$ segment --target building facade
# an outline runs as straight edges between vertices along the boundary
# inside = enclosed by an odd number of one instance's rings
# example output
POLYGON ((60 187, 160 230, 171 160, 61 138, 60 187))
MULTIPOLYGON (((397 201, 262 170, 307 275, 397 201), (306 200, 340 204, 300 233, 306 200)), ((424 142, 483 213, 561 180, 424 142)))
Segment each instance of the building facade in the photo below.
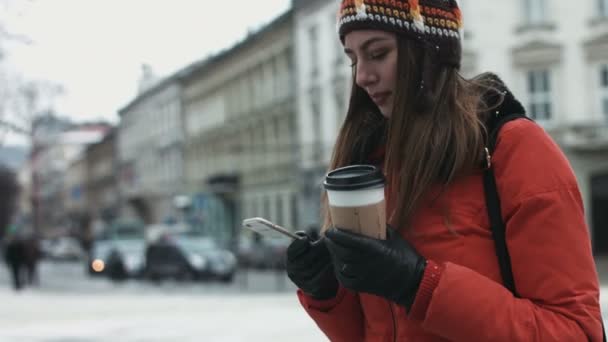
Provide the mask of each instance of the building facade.
POLYGON ((301 152, 298 156, 298 167, 302 183, 299 194, 299 209, 300 215, 299 226, 319 225, 320 217, 320 200, 322 192, 322 180, 326 173, 335 139, 346 114, 348 95, 351 84, 351 70, 336 31, 336 16, 340 1, 314 0, 294 0, 292 4, 294 9, 294 36, 296 67, 296 110, 301 152))
POLYGON ((85 196, 86 198, 87 210, 93 220, 98 219, 108 222, 117 217, 119 210, 119 199, 117 178, 116 147, 115 130, 111 130, 102 141, 88 146, 85 152, 86 166, 85 170, 87 175, 85 196))
POLYGON ((231 240, 237 236, 242 218, 252 216, 263 216, 283 225, 292 226, 297 220, 296 195, 298 190, 295 185, 297 145, 294 101, 292 27, 292 12, 287 12, 233 47, 190 68, 188 74, 183 79, 183 98, 187 143, 185 148, 186 176, 188 187, 194 199, 195 210, 200 210, 203 222, 211 222, 206 226, 218 239, 231 240))
POLYGON ((117 132, 119 186, 121 202, 120 209, 134 214, 149 223, 162 221, 173 215, 173 198, 181 193, 184 187, 183 178, 183 129, 181 95, 181 87, 176 74, 147 89, 119 111, 120 121, 117 132))
POLYGON ((561 1, 533 0, 493 3, 476 0, 462 0, 466 31, 464 45, 469 58, 470 74, 493 70, 509 85, 517 97, 521 99, 527 109, 529 116, 544 127, 564 150, 576 174, 583 197, 595 253, 608 253, 608 58, 608 3, 603 0, 590 0, 574 3, 561 1))
POLYGON ((67 228, 70 233, 79 236, 87 229, 89 225, 90 217, 87 187, 88 180, 87 169, 87 161, 86 154, 82 153, 71 161, 65 172, 63 189, 64 209, 67 220, 67 228))
MULTIPOLYGON (((578 179, 586 208, 587 219, 596 253, 608 253, 608 4, 605 0, 587 0, 580 2, 541 0, 526 0, 495 2, 479 0, 460 0, 464 20, 462 73, 466 78, 489 70, 500 76, 527 108, 529 116, 543 126, 561 146, 570 161, 578 179)), ((300 157, 300 165, 314 193, 303 193, 303 216, 311 221, 318 217, 318 188, 329 159, 329 153, 346 109, 347 89, 352 81, 337 37, 335 22, 339 1, 327 0, 294 0, 295 22, 295 47, 297 63, 297 110, 301 144, 314 146, 300 157)))
MULTIPOLYGON (((72 194, 67 190, 72 184, 68 177, 74 175, 68 172, 74 162, 83 157, 84 151, 88 145, 100 141, 109 129, 108 125, 104 123, 92 123, 59 125, 57 130, 48 127, 54 127, 58 121, 49 119, 52 124, 48 126, 45 119, 34 126, 34 141, 31 159, 32 164, 32 206, 34 227, 41 235, 54 235, 71 233, 78 229, 66 205, 72 204, 72 194)), ((78 200, 86 201, 83 197, 78 200)))

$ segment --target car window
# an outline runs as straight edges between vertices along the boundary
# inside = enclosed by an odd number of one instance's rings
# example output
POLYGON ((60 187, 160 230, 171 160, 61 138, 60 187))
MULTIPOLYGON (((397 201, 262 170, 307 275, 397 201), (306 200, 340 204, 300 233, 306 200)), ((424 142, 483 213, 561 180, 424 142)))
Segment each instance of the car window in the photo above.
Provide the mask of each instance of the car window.
POLYGON ((145 228, 143 224, 135 223, 129 224, 116 224, 113 228, 113 237, 119 239, 143 239, 145 232, 145 228))

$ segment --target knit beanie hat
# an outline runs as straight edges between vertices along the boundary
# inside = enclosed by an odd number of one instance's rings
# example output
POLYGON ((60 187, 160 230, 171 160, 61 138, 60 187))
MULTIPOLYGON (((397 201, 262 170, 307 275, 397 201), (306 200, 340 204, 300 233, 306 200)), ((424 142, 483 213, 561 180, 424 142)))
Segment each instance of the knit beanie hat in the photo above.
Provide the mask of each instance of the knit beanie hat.
POLYGON ((342 0, 338 15, 338 32, 342 43, 346 34, 354 30, 363 29, 374 29, 394 32, 414 39, 424 44, 437 58, 438 62, 459 68, 462 54, 459 28, 462 29, 462 16, 456 0, 342 0))

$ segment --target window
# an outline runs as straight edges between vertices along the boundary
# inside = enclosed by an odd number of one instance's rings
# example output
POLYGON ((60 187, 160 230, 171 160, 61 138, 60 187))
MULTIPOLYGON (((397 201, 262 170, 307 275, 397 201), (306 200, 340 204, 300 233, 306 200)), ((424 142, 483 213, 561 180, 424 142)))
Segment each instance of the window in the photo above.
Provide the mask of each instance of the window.
POLYGON ((277 97, 277 98, 281 98, 282 93, 281 92, 281 71, 279 67, 279 60, 282 56, 280 55, 274 58, 273 58, 271 62, 272 70, 273 87, 272 88, 273 95, 277 97))
POLYGON ((542 24, 546 23, 547 19, 547 15, 546 0, 524 0, 524 13, 523 17, 525 18, 525 24, 531 25, 542 24))
POLYGON ((310 72, 313 77, 318 75, 319 70, 319 62, 318 53, 319 49, 318 42, 318 28, 315 26, 311 26, 308 31, 309 46, 310 58, 310 72))
POLYGON ((608 0, 596 0, 598 5, 598 16, 601 18, 608 18, 608 0))
POLYGON ((320 100, 317 95, 317 97, 313 97, 311 104, 311 113, 313 140, 313 160, 318 161, 322 157, 321 152, 321 115, 320 100))
POLYGON ((528 72, 527 77, 529 100, 530 115, 534 120, 545 121, 550 120, 552 115, 551 87, 550 72, 546 69, 540 69, 538 70, 533 70, 528 72))
POLYGON ((290 201, 291 217, 291 221, 292 227, 297 227, 299 226, 299 222, 298 211, 299 213, 298 206, 298 199, 296 194, 292 193, 291 195, 290 193, 290 201))
POLYGON ((276 222, 281 225, 285 225, 283 211, 283 198, 282 194, 277 194, 276 199, 276 222))
POLYGON ((334 82, 334 96, 336 108, 336 112, 337 122, 338 127, 342 127, 341 126, 346 115, 347 108, 346 97, 346 85, 344 79, 340 78, 334 82))
POLYGON ((255 216, 261 216, 260 210, 259 208, 260 206, 258 197, 254 197, 249 200, 249 207, 250 213, 248 216, 252 217, 255 216))
POLYGON ((600 67, 600 94, 602 113, 607 120, 608 118, 608 64, 605 64, 600 67))
POLYGON ((252 85, 251 89, 252 95, 252 104, 254 108, 258 109, 260 106, 263 94, 262 95, 263 87, 263 74, 260 66, 258 64, 252 73, 252 85))
POLYGON ((271 217, 270 200, 271 199, 267 196, 264 196, 263 199, 263 209, 262 211, 264 216, 262 217, 271 217))

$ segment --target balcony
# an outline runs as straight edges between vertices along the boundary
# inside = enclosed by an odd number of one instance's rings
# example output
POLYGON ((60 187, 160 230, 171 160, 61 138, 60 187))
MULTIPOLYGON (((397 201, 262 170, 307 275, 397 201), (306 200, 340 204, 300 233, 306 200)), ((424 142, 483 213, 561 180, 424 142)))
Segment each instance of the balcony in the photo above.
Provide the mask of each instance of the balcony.
POLYGON ((564 131, 561 139, 564 146, 570 149, 583 152, 591 152, 608 151, 608 122, 604 121, 605 122, 595 122, 579 123, 571 125, 564 131))
POLYGON ((552 42, 548 39, 536 38, 533 40, 521 41, 520 45, 513 48, 511 52, 514 64, 520 68, 528 68, 540 65, 545 66, 561 63, 564 47, 560 44, 552 42))
POLYGON ((520 35, 541 35, 550 33, 556 31, 556 24, 552 22, 548 21, 541 21, 537 22, 528 22, 522 23, 516 27, 515 32, 520 35))

